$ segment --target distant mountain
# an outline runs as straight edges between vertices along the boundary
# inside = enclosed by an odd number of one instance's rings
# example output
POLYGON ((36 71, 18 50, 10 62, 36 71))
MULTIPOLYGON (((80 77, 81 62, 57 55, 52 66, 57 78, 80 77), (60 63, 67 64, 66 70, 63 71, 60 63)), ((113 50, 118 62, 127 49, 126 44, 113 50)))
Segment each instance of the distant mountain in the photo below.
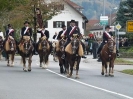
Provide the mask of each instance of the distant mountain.
MULTIPOLYGON (((81 6, 85 9, 83 9, 83 14, 89 19, 99 19, 100 16, 103 15, 103 2, 104 0, 70 0, 81 6)), ((115 9, 113 9, 117 7, 118 9, 119 5, 119 4, 121 0, 105 0, 105 11, 105 15, 107 15, 111 13, 113 13, 117 10, 115 9)))

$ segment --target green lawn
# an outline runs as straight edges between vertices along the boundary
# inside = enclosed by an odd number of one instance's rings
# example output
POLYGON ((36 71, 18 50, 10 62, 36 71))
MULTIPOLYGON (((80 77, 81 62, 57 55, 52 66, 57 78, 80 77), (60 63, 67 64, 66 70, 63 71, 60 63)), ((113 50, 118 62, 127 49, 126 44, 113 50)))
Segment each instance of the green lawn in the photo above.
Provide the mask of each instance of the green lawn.
POLYGON ((123 60, 125 59, 120 58, 116 58, 115 63, 117 65, 133 65, 133 61, 123 60))
POLYGON ((119 72, 121 72, 127 74, 133 75, 133 69, 128 69, 124 70, 119 72))

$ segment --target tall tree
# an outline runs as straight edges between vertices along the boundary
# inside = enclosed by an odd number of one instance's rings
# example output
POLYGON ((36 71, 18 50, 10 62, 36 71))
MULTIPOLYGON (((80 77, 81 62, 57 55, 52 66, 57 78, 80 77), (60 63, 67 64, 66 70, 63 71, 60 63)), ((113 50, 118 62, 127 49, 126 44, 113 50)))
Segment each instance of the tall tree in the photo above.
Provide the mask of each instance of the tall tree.
POLYGON ((133 20, 133 0, 128 0, 124 1, 121 1, 117 14, 116 22, 120 23, 122 27, 122 29, 124 29, 125 31, 126 27, 126 21, 129 20, 133 20))

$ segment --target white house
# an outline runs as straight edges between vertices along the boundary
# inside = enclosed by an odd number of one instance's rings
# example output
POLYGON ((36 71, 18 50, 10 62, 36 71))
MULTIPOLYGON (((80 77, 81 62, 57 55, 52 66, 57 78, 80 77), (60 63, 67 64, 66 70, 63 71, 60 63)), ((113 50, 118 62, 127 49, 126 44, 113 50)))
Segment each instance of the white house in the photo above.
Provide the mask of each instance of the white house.
POLYGON ((79 25, 80 31, 83 35, 84 33, 84 29, 87 29, 83 27, 86 27, 86 23, 88 22, 87 18, 82 14, 82 9, 84 9, 80 6, 69 0, 63 0, 63 10, 58 15, 54 16, 53 16, 51 20, 48 20, 46 29, 49 30, 50 34, 50 39, 52 39, 52 38, 56 31, 57 32, 58 32, 62 30, 61 28, 62 24, 66 24, 64 25, 69 26, 69 20, 70 22, 72 18, 73 19, 77 22, 78 27, 79 25))

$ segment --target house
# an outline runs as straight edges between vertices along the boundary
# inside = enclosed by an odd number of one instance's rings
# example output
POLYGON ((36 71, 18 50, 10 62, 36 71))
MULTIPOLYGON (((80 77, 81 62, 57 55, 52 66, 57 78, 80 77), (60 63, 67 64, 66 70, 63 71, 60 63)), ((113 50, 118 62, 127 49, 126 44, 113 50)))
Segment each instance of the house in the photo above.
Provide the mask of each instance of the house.
POLYGON ((50 39, 52 39, 52 38, 56 31, 57 32, 58 32, 62 30, 61 28, 62 24, 66 24, 64 25, 69 26, 70 23, 68 22, 71 21, 71 19, 74 19, 76 21, 76 25, 79 26, 80 30, 80 31, 83 35, 86 28, 83 27, 86 27, 86 24, 88 21, 85 15, 82 14, 82 12, 83 8, 80 6, 69 0, 63 0, 63 10, 57 15, 53 16, 51 20, 48 20, 46 29, 49 30, 50 34, 50 39))
MULTIPOLYGON (((100 38, 102 38, 103 32, 103 27, 104 26, 100 25, 100 20, 89 20, 89 22, 87 24, 87 30, 91 31, 89 32, 95 35, 95 37, 100 38)), ((111 31, 115 32, 114 31, 115 21, 116 17, 116 13, 109 15, 108 16, 108 20, 109 18, 108 23, 110 25, 111 29, 111 31)))

